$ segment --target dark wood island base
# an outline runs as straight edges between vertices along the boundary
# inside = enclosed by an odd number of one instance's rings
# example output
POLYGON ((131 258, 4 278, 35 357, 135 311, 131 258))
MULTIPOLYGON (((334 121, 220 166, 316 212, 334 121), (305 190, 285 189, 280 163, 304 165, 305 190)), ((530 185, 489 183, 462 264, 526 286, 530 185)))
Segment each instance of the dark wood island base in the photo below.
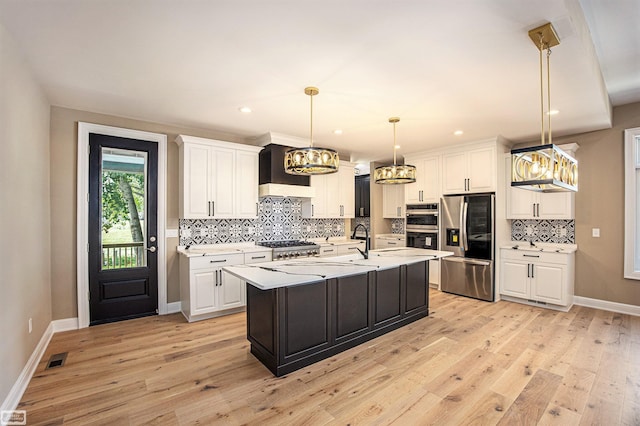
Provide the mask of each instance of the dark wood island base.
POLYGON ((318 281, 313 283, 263 290, 247 284, 247 335, 251 345, 251 353, 259 360, 276 376, 284 375, 329 357, 424 317, 428 316, 428 260, 388 269, 369 272, 361 274, 318 281))

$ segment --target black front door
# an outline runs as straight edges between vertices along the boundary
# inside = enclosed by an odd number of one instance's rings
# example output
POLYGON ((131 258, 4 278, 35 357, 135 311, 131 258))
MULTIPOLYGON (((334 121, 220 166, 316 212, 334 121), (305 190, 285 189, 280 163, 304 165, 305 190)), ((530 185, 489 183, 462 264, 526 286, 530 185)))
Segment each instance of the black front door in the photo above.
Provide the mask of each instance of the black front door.
POLYGON ((90 151, 89 158, 89 259, 90 325, 156 314, 158 306, 157 249, 157 200, 158 152, 157 143, 133 139, 90 133, 89 138, 90 151))

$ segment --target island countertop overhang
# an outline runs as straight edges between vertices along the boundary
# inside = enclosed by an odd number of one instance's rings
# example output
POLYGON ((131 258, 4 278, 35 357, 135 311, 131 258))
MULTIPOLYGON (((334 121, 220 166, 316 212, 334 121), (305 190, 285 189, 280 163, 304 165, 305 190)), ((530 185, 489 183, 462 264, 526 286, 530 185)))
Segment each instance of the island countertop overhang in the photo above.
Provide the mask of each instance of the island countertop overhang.
POLYGON ((262 290, 267 290, 276 288, 307 284, 323 280, 361 274, 368 272, 388 269, 419 262, 434 260, 453 255, 452 252, 404 247, 373 250, 369 252, 369 259, 363 259, 361 255, 353 255, 323 258, 314 257, 310 258, 277 261, 246 265, 226 266, 221 269, 231 274, 262 290))

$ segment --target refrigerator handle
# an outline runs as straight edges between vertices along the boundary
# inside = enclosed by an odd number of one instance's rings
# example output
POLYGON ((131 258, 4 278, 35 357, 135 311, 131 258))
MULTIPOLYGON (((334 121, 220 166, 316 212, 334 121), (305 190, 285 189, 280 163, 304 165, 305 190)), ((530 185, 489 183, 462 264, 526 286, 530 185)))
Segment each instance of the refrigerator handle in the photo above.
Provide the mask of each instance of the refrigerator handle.
POLYGON ((468 251, 468 246, 467 223, 467 215, 468 203, 464 200, 463 205, 461 211, 461 230, 462 234, 461 237, 462 239, 463 249, 465 252, 468 251))

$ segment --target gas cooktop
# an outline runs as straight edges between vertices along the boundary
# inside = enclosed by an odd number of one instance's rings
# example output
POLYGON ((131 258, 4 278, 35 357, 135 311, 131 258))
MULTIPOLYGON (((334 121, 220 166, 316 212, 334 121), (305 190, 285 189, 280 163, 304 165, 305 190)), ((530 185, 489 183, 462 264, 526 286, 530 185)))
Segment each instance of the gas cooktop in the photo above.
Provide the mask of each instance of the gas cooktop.
POLYGON ((284 240, 282 241, 266 241, 255 243, 258 245, 270 248, 285 248, 302 247, 314 246, 318 245, 312 242, 297 240, 284 240))
POLYGON ((320 245, 311 242, 299 240, 284 240, 282 241, 266 241, 255 243, 258 245, 270 248, 273 250, 273 257, 276 259, 287 259, 291 258, 315 256, 319 255, 320 245))

